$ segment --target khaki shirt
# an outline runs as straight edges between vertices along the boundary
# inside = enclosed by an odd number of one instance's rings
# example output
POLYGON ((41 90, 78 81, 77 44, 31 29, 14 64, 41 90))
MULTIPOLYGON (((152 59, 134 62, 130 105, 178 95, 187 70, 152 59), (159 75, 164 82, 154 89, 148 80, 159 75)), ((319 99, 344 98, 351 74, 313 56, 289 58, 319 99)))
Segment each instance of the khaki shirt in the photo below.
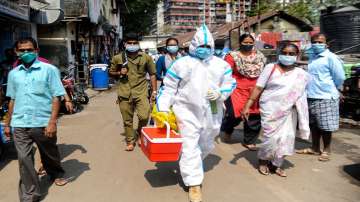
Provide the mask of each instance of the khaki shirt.
MULTIPOLYGON (((156 68, 152 58, 145 53, 139 52, 137 56, 134 58, 127 57, 128 61, 127 68, 128 66, 128 79, 122 79, 119 81, 118 96, 122 98, 126 98, 129 99, 130 97, 135 98, 146 96, 148 96, 148 83, 146 79, 146 73, 149 73, 149 75, 156 75, 156 68)), ((116 55, 112 58, 110 71, 114 72, 119 71, 116 66, 119 64, 123 64, 124 62, 122 59, 122 52, 121 54, 116 55)))

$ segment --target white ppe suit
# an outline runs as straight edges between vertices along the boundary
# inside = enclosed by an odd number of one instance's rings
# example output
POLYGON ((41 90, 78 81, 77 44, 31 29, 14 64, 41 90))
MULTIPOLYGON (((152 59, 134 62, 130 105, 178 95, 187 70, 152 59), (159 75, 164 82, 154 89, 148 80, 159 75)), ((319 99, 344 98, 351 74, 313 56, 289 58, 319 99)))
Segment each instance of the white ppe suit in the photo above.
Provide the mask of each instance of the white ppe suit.
POLYGON ((180 160, 180 169, 183 180, 186 186, 194 186, 202 184, 204 174, 202 160, 211 152, 214 147, 215 136, 219 134, 221 123, 223 116, 223 102, 231 93, 236 86, 236 82, 232 77, 232 70, 228 64, 223 60, 215 56, 211 56, 205 60, 201 60, 193 56, 197 47, 203 45, 210 45, 213 54, 214 50, 214 40, 206 25, 202 25, 196 33, 189 48, 190 56, 186 56, 179 59, 172 63, 163 81, 164 85, 160 90, 157 99, 157 105, 158 111, 168 112, 171 106, 177 118, 177 122, 180 133, 183 137, 182 152, 180 160), (211 110, 210 103, 206 96, 209 89, 215 90, 222 95, 216 101, 217 113, 213 114, 211 110))

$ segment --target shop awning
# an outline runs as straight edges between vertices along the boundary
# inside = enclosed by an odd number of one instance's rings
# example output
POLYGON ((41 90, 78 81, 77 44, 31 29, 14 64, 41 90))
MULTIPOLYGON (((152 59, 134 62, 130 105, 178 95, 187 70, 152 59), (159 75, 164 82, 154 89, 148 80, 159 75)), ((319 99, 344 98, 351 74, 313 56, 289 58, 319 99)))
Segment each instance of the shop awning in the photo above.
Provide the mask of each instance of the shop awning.
POLYGON ((38 24, 52 24, 57 22, 60 20, 64 19, 64 15, 63 4, 64 0, 30 0, 30 6, 33 12, 32 13, 32 17, 31 21, 32 21, 38 24))
POLYGON ((35 10, 39 10, 44 8, 48 6, 50 4, 45 0, 30 0, 30 7, 35 10))

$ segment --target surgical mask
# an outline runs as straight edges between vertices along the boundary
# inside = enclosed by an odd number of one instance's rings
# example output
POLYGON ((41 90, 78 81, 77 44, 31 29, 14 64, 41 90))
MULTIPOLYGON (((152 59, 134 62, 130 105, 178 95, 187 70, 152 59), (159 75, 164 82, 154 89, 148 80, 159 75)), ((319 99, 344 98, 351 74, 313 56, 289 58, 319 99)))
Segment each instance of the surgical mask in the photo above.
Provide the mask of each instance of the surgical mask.
POLYGON ((141 47, 137 44, 133 45, 127 44, 125 47, 127 51, 132 53, 137 52, 140 48, 141 47))
POLYGON ((295 63, 297 60, 297 56, 280 55, 279 55, 278 59, 281 64, 285 66, 290 66, 294 64, 295 64, 295 63))
POLYGON ((209 58, 211 55, 211 50, 212 49, 203 47, 199 47, 197 48, 196 48, 195 52, 195 56, 202 60, 205 59, 209 58))
POLYGON ((222 55, 222 49, 215 49, 214 55, 217 56, 221 57, 222 55))
POLYGON ((309 60, 311 60, 316 57, 316 56, 312 48, 310 47, 311 48, 306 48, 305 51, 304 51, 307 56, 309 60))
POLYGON ((35 52, 26 52, 19 54, 20 59, 26 64, 28 64, 32 62, 36 59, 37 55, 37 53, 35 52))
POLYGON ((253 50, 254 45, 245 45, 241 44, 240 46, 240 50, 247 52, 251 51, 252 50, 253 50))
POLYGON ((177 53, 179 48, 177 47, 179 46, 173 45, 171 46, 167 46, 167 51, 172 54, 173 54, 177 53))
POLYGON ((326 49, 326 44, 312 44, 312 47, 311 47, 314 53, 317 55, 325 51, 326 49))

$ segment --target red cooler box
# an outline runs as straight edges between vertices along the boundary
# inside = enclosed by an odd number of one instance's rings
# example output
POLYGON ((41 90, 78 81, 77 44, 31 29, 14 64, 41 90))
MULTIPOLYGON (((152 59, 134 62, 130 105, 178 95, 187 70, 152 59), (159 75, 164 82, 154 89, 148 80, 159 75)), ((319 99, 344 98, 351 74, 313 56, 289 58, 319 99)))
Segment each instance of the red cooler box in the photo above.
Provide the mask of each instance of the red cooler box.
POLYGON ((169 162, 178 161, 180 153, 182 144, 182 139, 180 135, 174 131, 170 129, 169 123, 166 123, 167 128, 147 127, 143 127, 142 129, 141 142, 141 146, 142 150, 149 160, 153 162, 169 162))

